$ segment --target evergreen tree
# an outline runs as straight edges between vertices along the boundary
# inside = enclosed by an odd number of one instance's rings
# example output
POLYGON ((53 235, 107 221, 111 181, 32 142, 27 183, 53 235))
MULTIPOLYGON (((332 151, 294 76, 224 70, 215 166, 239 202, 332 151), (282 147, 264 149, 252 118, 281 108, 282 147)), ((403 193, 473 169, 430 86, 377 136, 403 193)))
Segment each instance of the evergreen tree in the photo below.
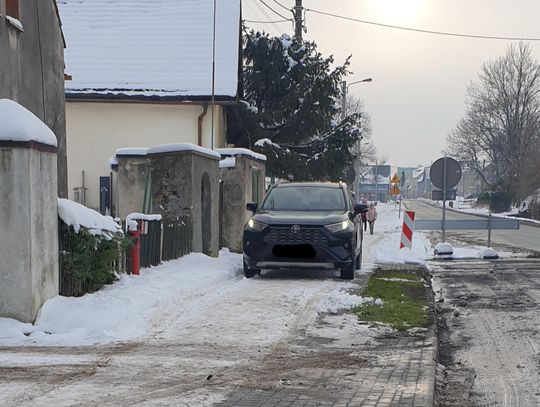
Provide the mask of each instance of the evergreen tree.
POLYGON ((324 58, 318 51, 314 42, 299 43, 288 36, 272 37, 265 33, 250 31, 244 38, 244 64, 243 79, 244 99, 238 107, 230 109, 229 132, 235 135, 235 144, 253 149, 267 155, 267 173, 272 176, 287 178, 291 175, 297 180, 335 180, 344 179, 346 169, 352 165, 351 147, 362 138, 362 121, 359 113, 350 114, 343 120, 339 119, 341 112, 340 100, 341 94, 340 85, 344 77, 348 73, 349 59, 342 65, 333 67, 334 60, 332 56, 324 58))

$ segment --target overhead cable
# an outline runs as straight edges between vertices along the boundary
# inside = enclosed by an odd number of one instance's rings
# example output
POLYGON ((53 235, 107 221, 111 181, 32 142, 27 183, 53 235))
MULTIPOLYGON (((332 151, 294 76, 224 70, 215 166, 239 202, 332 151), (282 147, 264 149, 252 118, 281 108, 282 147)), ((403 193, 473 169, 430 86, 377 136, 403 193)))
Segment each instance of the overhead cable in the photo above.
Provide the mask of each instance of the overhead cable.
POLYGON ((540 38, 530 37, 516 37, 496 36, 480 35, 457 33, 420 29, 393 25, 358 19, 312 9, 305 8, 305 11, 328 16, 340 19, 387 28, 402 30, 421 33, 444 36, 467 38, 496 40, 519 41, 540 41, 540 38))
POLYGON ((263 0, 258 0, 263 4, 269 9, 277 15, 284 19, 288 19, 288 17, 287 17, 282 14, 278 12, 270 6, 263 0))

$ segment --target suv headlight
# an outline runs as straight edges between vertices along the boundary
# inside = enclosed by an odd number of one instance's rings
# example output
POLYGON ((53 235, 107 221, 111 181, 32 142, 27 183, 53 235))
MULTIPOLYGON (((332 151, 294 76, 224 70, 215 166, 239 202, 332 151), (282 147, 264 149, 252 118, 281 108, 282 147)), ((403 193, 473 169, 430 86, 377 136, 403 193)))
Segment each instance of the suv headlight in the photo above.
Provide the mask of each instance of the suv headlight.
POLYGON ((250 219, 247 223, 246 228, 255 231, 260 232, 266 228, 268 226, 267 225, 261 222, 259 222, 253 219, 250 219))
POLYGON ((354 227, 353 223, 349 220, 345 220, 343 221, 338 223, 327 225, 324 227, 328 230, 333 233, 336 233, 347 230, 352 230, 354 227))

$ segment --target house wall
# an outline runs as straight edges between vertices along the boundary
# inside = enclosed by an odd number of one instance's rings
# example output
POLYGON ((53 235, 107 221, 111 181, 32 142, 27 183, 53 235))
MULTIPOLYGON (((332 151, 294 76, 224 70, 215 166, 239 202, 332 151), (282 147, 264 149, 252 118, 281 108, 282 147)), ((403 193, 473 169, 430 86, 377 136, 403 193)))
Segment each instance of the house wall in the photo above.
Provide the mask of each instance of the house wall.
MULTIPOLYGON (((99 210, 99 176, 109 176, 111 171, 107 161, 119 147, 146 147, 159 144, 188 142, 198 144, 198 118, 202 111, 202 106, 183 104, 96 102, 69 101, 66 105, 68 142, 69 198, 75 199, 74 188, 82 186, 82 172, 85 172, 86 205, 99 210)), ((225 121, 222 106, 216 106, 214 121, 214 148, 223 147, 225 142, 225 121)), ((203 147, 211 148, 211 111, 210 107, 203 121, 203 147)))
POLYGON ((56 13, 56 6, 53 0, 28 0, 20 1, 20 20, 24 29, 24 33, 8 24, 4 18, 5 14, 5 0, 0 0, 0 98, 5 98, 13 100, 25 107, 38 117, 55 133, 58 143, 57 165, 58 171, 58 195, 65 198, 67 191, 67 174, 64 81, 64 46, 59 18, 56 13))
POLYGON ((55 152, 40 151, 37 149, 12 147, 7 146, 0 147, 0 222, 4 238, 0 242, 0 317, 10 317, 25 322, 33 322, 42 304, 48 299, 58 294, 59 275, 58 268, 58 239, 54 238, 58 232, 57 189, 56 179, 57 169, 57 161, 55 152))

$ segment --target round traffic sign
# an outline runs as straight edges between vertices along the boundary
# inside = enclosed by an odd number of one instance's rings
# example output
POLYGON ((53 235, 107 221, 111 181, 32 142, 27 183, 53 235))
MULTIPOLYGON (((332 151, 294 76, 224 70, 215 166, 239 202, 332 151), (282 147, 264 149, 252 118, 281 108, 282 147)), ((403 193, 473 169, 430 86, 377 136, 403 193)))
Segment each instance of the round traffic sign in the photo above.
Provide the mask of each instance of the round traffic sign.
POLYGON ((442 157, 434 162, 430 169, 430 180, 435 186, 441 189, 449 189, 455 187, 460 181, 462 174, 461 166, 455 159, 448 157, 442 157))

